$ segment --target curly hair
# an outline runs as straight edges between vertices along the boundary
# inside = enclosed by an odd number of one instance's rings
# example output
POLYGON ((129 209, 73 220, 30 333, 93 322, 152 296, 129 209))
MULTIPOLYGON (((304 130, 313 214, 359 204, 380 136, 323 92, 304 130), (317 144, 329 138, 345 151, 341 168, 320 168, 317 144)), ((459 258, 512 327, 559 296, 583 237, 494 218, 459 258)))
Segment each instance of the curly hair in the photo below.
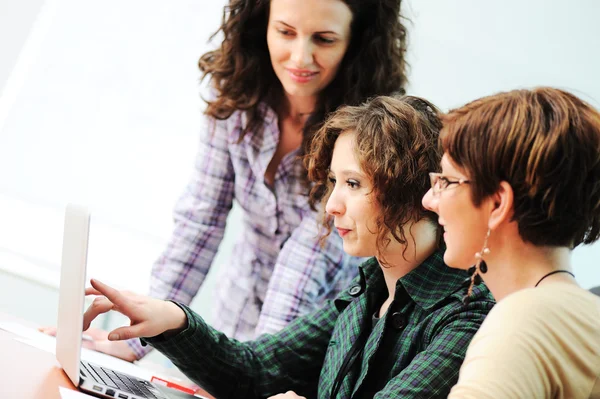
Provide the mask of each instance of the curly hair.
POLYGON ((581 243, 590 244, 600 237, 600 113, 588 104, 572 94, 558 89, 542 87, 529 90, 517 90, 481 98, 450 112, 443 117, 444 126, 441 135, 442 148, 454 163, 465 171, 471 181, 473 203, 477 206, 487 197, 495 193, 502 181, 509 182, 514 194, 514 212, 512 220, 517 222, 519 233, 523 240, 539 246, 565 246, 573 248, 581 243))
MULTIPOLYGON (((264 110, 258 105, 263 102, 274 105, 283 94, 283 89, 275 74, 270 60, 266 37, 269 14, 270 0, 231 0, 224 9, 221 26, 211 39, 221 32, 224 37, 219 49, 205 53, 200 57, 199 66, 204 78, 210 75, 211 83, 217 94, 215 101, 207 101, 206 114, 217 119, 226 119, 239 109, 245 111, 248 121, 239 139, 249 132, 256 132, 263 128, 264 110)), ((351 24, 351 41, 335 79, 320 93, 316 109, 307 120, 304 127, 301 154, 306 152, 312 135, 328 114, 343 104, 356 105, 375 95, 389 94, 399 91, 403 92, 407 80, 405 75, 406 29, 401 21, 400 12, 401 0, 342 0, 351 10, 353 17, 351 24)))
MULTIPOLYGON (((381 226, 377 234, 377 248, 381 254, 390 241, 390 234, 400 243, 409 244, 403 228, 407 223, 427 219, 434 222, 438 219, 436 214, 423 208, 421 200, 430 187, 429 171, 438 170, 441 157, 441 152, 438 144, 439 132, 442 126, 439 116, 439 111, 433 104, 419 97, 407 96, 379 96, 359 106, 344 106, 330 116, 315 134, 308 153, 304 159, 309 179, 314 183, 310 195, 311 205, 315 206, 321 201, 323 212, 323 240, 331 233, 331 218, 325 214, 324 209, 331 192, 331 186, 328 179, 330 165, 336 140, 343 132, 355 132, 355 155, 362 170, 372 181, 373 187, 372 195, 382 210, 376 225, 381 226)), ((441 233, 438 225, 438 243, 441 243, 441 233)))

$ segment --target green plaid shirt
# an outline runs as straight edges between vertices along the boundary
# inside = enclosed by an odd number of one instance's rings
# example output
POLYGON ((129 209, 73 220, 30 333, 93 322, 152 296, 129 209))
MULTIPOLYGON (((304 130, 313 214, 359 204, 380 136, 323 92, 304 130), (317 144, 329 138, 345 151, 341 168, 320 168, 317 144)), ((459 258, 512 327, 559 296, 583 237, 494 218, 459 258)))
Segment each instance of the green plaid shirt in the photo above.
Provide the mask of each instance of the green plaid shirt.
POLYGON ((383 273, 374 257, 360 266, 360 274, 352 285, 334 301, 329 301, 319 310, 297 319, 275 335, 264 335, 253 341, 242 343, 231 339, 207 325, 200 317, 184 305, 180 305, 188 316, 188 328, 167 340, 161 336, 145 340, 171 359, 179 369, 217 398, 263 398, 290 390, 308 398, 330 398, 335 381, 341 373, 337 398, 431 398, 446 397, 458 378, 458 373, 468 345, 494 303, 485 285, 475 286, 469 306, 461 303, 469 282, 466 272, 448 268, 443 262, 443 252, 436 252, 422 264, 397 282, 394 300, 386 314, 373 326, 372 317, 387 293, 383 273), (354 362, 345 361, 352 350, 354 362))

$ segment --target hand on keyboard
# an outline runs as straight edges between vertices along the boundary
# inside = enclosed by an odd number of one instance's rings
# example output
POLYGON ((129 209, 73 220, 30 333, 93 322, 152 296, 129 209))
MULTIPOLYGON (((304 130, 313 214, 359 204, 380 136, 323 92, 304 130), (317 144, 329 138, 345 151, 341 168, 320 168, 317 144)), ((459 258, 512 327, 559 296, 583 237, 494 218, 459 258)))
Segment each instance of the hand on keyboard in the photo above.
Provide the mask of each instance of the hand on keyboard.
MULTIPOLYGON (((86 335, 91 339, 84 339, 82 343, 83 347, 100 352, 131 362, 137 360, 136 355, 127 343, 119 341, 108 341, 108 332, 97 328, 92 327, 86 330, 86 335)), ((52 336, 56 336, 56 327, 52 326, 39 327, 39 331, 52 336)))

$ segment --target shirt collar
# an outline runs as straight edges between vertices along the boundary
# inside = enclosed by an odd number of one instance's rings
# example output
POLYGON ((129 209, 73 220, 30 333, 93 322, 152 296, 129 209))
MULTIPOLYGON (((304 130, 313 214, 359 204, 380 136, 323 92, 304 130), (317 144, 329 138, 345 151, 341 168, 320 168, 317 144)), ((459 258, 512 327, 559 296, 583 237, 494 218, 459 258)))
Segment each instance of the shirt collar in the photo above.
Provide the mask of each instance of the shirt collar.
MULTIPOLYGON (((468 281, 469 277, 466 271, 451 268, 446 265, 443 260, 443 250, 439 250, 435 252, 420 265, 398 280, 396 284, 396 297, 398 294, 398 290, 404 289, 415 303, 424 309, 431 308, 465 286, 468 281)), ((375 258, 371 258, 360 266, 362 279, 365 279, 364 284, 369 287, 369 291, 378 291, 385 288, 385 281, 379 264, 375 258)))

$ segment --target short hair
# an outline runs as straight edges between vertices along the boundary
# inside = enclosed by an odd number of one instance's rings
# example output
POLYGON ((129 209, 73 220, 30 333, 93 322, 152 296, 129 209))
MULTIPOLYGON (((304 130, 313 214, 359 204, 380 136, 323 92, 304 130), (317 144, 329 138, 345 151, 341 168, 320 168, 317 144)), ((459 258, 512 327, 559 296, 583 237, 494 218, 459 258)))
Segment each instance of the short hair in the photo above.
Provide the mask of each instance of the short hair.
POLYGON ((450 112, 442 118, 444 125, 441 134, 442 147, 454 163, 467 173, 471 182, 473 203, 478 207, 483 199, 495 193, 502 181, 508 182, 514 192, 514 213, 512 220, 517 222, 519 234, 524 241, 540 246, 565 246, 573 248, 582 243, 588 244, 598 240, 600 231, 600 114, 591 106, 572 94, 555 88, 542 87, 529 90, 516 90, 481 98, 450 112))
MULTIPOLYGON (((440 130, 442 126, 437 108, 426 100, 411 96, 394 97, 388 96, 379 96, 359 106, 344 106, 330 116, 316 133, 311 143, 310 150, 305 159, 309 179, 314 182, 310 195, 311 205, 315 206, 319 202, 326 203, 331 193, 331 188, 328 179, 330 165, 336 140, 344 132, 355 132, 355 146, 356 156, 362 170, 373 181, 373 194, 382 211, 378 221, 379 230, 377 240, 378 249, 382 250, 390 243, 389 232, 398 241, 404 244, 408 242, 402 227, 409 222, 416 222, 426 218, 433 222, 437 221, 437 215, 423 208, 421 200, 430 187, 429 171, 438 168, 441 157, 438 143, 440 130)), ((323 206, 323 226, 326 232, 321 239, 325 239, 331 233, 331 224, 323 206)), ((438 227, 438 243, 442 237, 438 227)))
MULTIPOLYGON (((240 136, 262 129, 264 117, 261 102, 281 96, 281 85, 273 70, 266 39, 269 14, 271 0, 230 0, 224 10, 220 29, 211 37, 221 37, 216 34, 221 32, 224 39, 218 49, 205 53, 200 57, 199 66, 204 78, 208 76, 217 95, 215 100, 209 101, 205 113, 217 119, 228 119, 236 110, 244 110, 248 121, 240 136)), ((357 105, 376 95, 387 95, 403 90, 407 81, 405 56, 407 31, 400 15, 401 0, 341 0, 350 8, 352 15, 350 44, 334 79, 320 94, 316 110, 306 121, 301 154, 306 152, 313 133, 324 120, 326 115, 342 105, 357 105)))

